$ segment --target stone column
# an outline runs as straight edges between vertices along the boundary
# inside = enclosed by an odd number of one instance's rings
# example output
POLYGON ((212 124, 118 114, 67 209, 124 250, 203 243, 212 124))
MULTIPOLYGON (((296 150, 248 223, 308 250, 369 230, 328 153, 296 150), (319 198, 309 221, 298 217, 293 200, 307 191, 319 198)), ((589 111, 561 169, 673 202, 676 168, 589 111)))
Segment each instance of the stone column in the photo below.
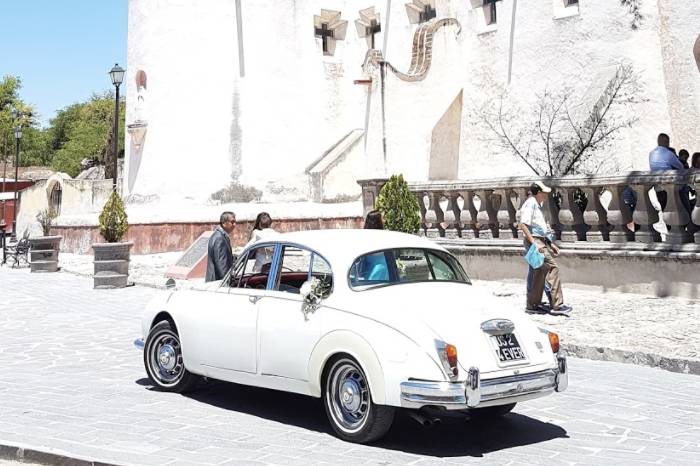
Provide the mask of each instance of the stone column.
POLYGON ((658 211, 653 206, 649 197, 649 193, 654 184, 646 183, 648 184, 633 184, 629 186, 635 191, 636 201, 636 206, 632 218, 635 224, 639 225, 639 229, 635 234, 635 241, 648 244, 661 241, 661 236, 652 226, 659 221, 658 211))
POLYGON ((568 188, 559 188, 562 194, 562 203, 558 215, 559 221, 562 227, 561 240, 564 242, 574 242, 578 241, 578 235, 573 226, 583 224, 583 217, 578 207, 574 201, 574 194, 577 188, 568 188))
POLYGON ((607 213, 607 221, 613 226, 609 234, 609 239, 611 243, 623 243, 627 242, 628 232, 626 225, 632 221, 632 213, 628 205, 624 201, 623 192, 627 186, 622 185, 616 185, 608 187, 612 197, 607 213))
POLYGON ((454 239, 459 238, 459 233, 458 229, 460 216, 460 209, 457 201, 459 193, 455 191, 446 191, 444 194, 448 202, 443 214, 443 225, 445 238, 454 239))
POLYGON ((663 219, 669 230, 667 234, 666 242, 676 246, 690 241, 690 236, 687 231, 686 228, 690 221, 690 216, 686 209, 681 202, 679 190, 680 185, 673 183, 660 184, 660 188, 667 193, 667 203, 666 208, 663 213, 663 219))
POLYGON ((473 202, 473 191, 461 191, 460 194, 463 200, 463 206, 461 210, 459 220, 462 228, 461 237, 465 239, 473 239, 477 237, 478 233, 477 234, 476 224, 477 212, 473 202))
POLYGON ((586 233, 586 240, 590 242, 598 242, 608 240, 607 218, 607 214, 600 201, 600 186, 586 186, 581 188, 586 195, 587 199, 586 208, 583 214, 583 219, 585 224, 591 227, 586 233))

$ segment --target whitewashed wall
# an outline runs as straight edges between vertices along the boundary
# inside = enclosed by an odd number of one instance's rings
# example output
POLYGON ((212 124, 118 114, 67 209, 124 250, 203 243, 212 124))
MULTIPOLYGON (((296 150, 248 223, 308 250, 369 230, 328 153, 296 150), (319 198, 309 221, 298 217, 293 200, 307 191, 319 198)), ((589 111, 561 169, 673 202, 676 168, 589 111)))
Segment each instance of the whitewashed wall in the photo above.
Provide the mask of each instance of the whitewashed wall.
MULTIPOLYGON (((403 172, 411 180, 427 178, 431 130, 460 90, 464 89, 463 125, 460 148, 459 177, 468 178, 491 177, 496 169, 502 175, 527 174, 527 168, 508 154, 498 152, 484 143, 484 130, 469 117, 484 98, 506 87, 512 0, 498 2, 498 26, 486 27, 479 0, 437 0, 437 17, 457 17, 463 28, 458 38, 450 26, 435 34, 432 71, 423 82, 405 83, 390 75, 387 81, 386 110, 387 159, 385 167, 381 147, 381 122, 378 80, 370 86, 352 84, 359 78, 368 43, 358 37, 353 23, 360 9, 372 6, 381 14, 382 32, 377 37, 377 46, 381 48, 388 33, 386 57, 397 69, 407 70, 415 25, 409 24, 403 1, 371 0, 365 3, 347 0, 242 0, 243 43, 246 76, 239 76, 235 0, 129 0, 129 18, 127 124, 135 121, 136 86, 132 83, 139 68, 148 74, 148 88, 142 113, 149 122, 142 153, 133 153, 127 136, 126 194, 167 198, 190 198, 202 202, 232 179, 264 189, 269 197, 296 199, 307 194, 304 168, 353 128, 366 128, 366 152, 354 151, 352 166, 359 166, 357 178, 388 172, 403 172), (345 40, 337 43, 334 57, 323 57, 320 41, 313 36, 313 16, 323 9, 339 10, 349 23, 345 40)), ((563 0, 520 0, 517 11, 512 81, 508 89, 514 103, 528 109, 538 91, 570 86, 583 95, 599 71, 623 60, 632 63, 643 78, 645 104, 629 110, 640 116, 639 124, 621 136, 609 154, 619 159, 623 168, 644 169, 657 132, 670 132, 674 147, 700 151, 700 78, 692 58, 692 45, 700 29, 700 10, 691 2, 660 0, 642 2, 645 20, 638 31, 631 30, 628 12, 614 0, 581 0, 578 12, 562 9, 563 0)))

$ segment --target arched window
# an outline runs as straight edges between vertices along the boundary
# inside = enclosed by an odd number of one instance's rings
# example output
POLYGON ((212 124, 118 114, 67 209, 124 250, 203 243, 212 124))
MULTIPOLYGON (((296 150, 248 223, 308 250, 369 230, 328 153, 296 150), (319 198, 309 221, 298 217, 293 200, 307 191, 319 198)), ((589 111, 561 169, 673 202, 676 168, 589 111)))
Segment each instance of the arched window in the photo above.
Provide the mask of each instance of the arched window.
POLYGON ((55 183, 52 188, 49 201, 50 201, 50 206, 53 211, 57 214, 55 215, 60 215, 61 210, 62 196, 62 189, 60 183, 55 183))

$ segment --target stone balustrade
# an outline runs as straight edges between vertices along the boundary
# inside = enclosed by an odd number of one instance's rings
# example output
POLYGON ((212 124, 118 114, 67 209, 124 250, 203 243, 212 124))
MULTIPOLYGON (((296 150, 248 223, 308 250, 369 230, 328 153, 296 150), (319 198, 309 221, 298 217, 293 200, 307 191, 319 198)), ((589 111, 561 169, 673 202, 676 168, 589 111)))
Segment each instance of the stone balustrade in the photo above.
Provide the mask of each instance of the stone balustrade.
MULTIPOLYGON (((622 176, 596 176, 545 178, 541 180, 553 189, 545 207, 545 214, 562 244, 584 243, 605 245, 624 244, 637 248, 700 252, 700 202, 692 206, 682 199, 692 189, 700 193, 700 170, 681 175, 674 171, 662 172, 631 172, 622 176), (633 196, 635 202, 633 210, 625 201, 633 196), (634 222, 634 232, 627 227, 634 222), (660 210, 659 200, 665 206, 660 210)), ((513 177, 470 181, 435 181, 409 184, 410 190, 418 197, 422 226, 421 233, 428 237, 456 240, 496 239, 503 240, 518 239, 522 234, 517 230, 518 210, 527 197, 529 187, 536 177, 513 177)), ((365 213, 373 208, 378 194, 386 179, 372 179, 359 181, 362 187, 365 213)))

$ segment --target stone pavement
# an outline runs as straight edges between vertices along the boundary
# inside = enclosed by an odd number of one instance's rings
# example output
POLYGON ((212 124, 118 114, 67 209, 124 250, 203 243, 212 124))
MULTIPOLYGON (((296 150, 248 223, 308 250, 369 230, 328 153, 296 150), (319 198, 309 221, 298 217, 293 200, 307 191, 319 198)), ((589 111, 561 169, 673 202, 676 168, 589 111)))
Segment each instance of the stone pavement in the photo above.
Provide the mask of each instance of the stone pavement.
MULTIPOLYGON (((661 298, 643 295, 610 291, 603 292, 595 288, 563 283, 566 302, 575 308, 570 317, 552 316, 533 316, 534 320, 559 333, 568 354, 594 359, 629 362, 663 368, 677 372, 700 374, 700 339, 695 337, 700 334, 700 301, 673 297, 661 298)), ((140 284, 162 288, 165 282, 164 271, 180 257, 181 252, 132 256, 130 280, 140 284)), ((524 280, 503 282, 475 281, 474 286, 486 288, 505 305, 524 310, 525 296, 524 280)), ((63 270, 88 276, 92 275, 92 256, 61 253, 60 261, 63 270)), ((179 281, 186 286, 189 282, 179 281)))
POLYGON ((488 423, 448 421, 429 430, 402 416, 384 440, 370 447, 345 443, 330 435, 321 401, 301 396, 223 383, 201 383, 198 391, 187 396, 152 391, 145 376, 140 353, 131 344, 139 332, 140 309, 156 290, 137 286, 120 290, 93 290, 91 280, 69 274, 30 274, 25 270, 0 270, 0 445, 16 446, 87 460, 140 465, 185 464, 452 464, 543 465, 660 464, 685 465, 698 464, 700 441, 700 377, 627 364, 570 359, 570 388, 563 393, 522 404, 505 419, 488 423))

